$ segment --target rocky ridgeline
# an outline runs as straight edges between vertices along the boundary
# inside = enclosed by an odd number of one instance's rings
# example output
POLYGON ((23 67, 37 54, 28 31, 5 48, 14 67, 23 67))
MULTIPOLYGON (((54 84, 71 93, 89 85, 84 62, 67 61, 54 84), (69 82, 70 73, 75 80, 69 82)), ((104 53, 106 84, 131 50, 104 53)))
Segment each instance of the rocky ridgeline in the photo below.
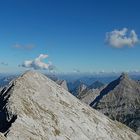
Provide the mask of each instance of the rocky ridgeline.
POLYGON ((131 130, 131 129, 120 123, 112 120, 95 110, 84 104, 77 99, 67 91, 63 88, 45 76, 39 73, 29 71, 31 72, 27 72, 15 80, 10 83, 6 88, 4 88, 0 94, 0 99, 1 103, 0 108, 0 139, 3 140, 5 139, 10 140, 100 140, 140 140, 140 137, 131 130))
POLYGON ((139 134, 140 134, 140 86, 139 82, 133 80, 129 78, 127 74, 123 73, 119 78, 112 82, 102 90, 98 96, 93 101, 90 105, 94 108, 98 110, 111 118, 111 119, 116 120, 125 124, 131 128, 139 134))
POLYGON ((81 100, 83 102, 89 105, 99 94, 100 92, 105 86, 104 84, 98 81, 93 82, 90 86, 86 86, 86 87, 82 89, 84 90, 77 90, 77 98, 81 100))

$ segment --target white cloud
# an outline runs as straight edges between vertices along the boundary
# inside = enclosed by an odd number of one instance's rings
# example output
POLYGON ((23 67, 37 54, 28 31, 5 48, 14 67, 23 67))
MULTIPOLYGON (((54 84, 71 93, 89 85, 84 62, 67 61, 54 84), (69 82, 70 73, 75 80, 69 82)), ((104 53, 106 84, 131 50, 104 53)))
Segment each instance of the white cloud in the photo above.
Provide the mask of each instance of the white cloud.
POLYGON ((16 45, 15 43, 13 47, 17 49, 20 49, 31 50, 36 47, 35 46, 34 44, 28 44, 24 45, 16 43, 16 45))
POLYGON ((106 42, 111 46, 117 48, 121 48, 126 46, 128 47, 132 47, 138 43, 139 41, 138 36, 134 30, 132 30, 129 32, 127 28, 123 28, 122 30, 114 30, 110 32, 106 33, 106 42))
POLYGON ((32 68, 36 70, 50 70, 50 71, 54 69, 54 67, 51 62, 47 63, 44 63, 43 60, 49 57, 48 56, 47 54, 40 54, 39 57, 38 57, 33 60, 28 60, 24 61, 22 65, 20 66, 27 68, 32 68))

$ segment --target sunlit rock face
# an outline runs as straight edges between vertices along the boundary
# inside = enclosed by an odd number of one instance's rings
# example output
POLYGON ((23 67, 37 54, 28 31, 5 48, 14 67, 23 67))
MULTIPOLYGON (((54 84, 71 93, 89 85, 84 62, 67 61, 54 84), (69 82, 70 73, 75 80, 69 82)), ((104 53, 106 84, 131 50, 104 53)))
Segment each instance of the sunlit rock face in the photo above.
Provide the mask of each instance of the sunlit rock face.
POLYGON ((98 81, 93 82, 90 86, 81 85, 81 87, 77 91, 78 95, 77 93, 77 98, 81 100, 83 102, 89 105, 100 93, 100 92, 104 87, 105 89, 105 85, 102 83, 98 81))
POLYGON ((1 117, 0 121, 3 122, 0 126, 0 130, 2 138, 0 139, 15 140, 100 140, 140 140, 140 137, 136 134, 130 129, 122 124, 111 120, 107 117, 95 110, 84 104, 77 99, 67 91, 63 88, 45 76, 39 73, 29 71, 10 83, 7 87, 1 91, 0 98, 1 105, 0 106, 0 113, 1 117), (4 133, 5 137, 2 137, 4 133))

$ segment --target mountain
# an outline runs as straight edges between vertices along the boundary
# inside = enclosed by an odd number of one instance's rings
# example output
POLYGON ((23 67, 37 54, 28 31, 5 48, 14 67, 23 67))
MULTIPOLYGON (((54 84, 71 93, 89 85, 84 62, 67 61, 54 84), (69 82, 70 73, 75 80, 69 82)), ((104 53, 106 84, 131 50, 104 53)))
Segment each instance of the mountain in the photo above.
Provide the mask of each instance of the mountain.
POLYGON ((17 77, 18 76, 12 75, 8 75, 10 76, 5 76, 0 78, 0 87, 4 87, 5 86, 11 81, 17 77))
POLYGON ((85 84, 80 80, 75 80, 77 81, 68 82, 68 88, 71 93, 82 84, 85 84))
POLYGON ((49 79, 44 75, 33 71, 33 72, 29 71, 10 83, 0 94, 0 132, 4 134, 7 140, 69 140, 91 140, 95 139, 106 140, 140 140, 140 136, 134 133, 131 129, 120 123, 111 120, 107 117, 95 110, 84 104, 77 99, 67 91, 53 81, 49 79))
POLYGON ((44 75, 46 76, 50 79, 57 83, 57 84, 61 86, 66 90, 68 91, 67 81, 66 80, 62 80, 58 79, 59 78, 55 75, 44 75))
POLYGON ((74 80, 76 81, 72 81, 67 83, 68 85, 68 89, 71 94, 77 97, 79 93, 80 95, 81 91, 82 90, 88 86, 80 80, 74 80))
POLYGON ((87 87, 86 85, 81 83, 81 85, 78 85, 80 86, 76 88, 76 93, 78 93, 77 97, 79 94, 80 96, 80 93, 84 91, 87 87))
POLYGON ((87 87, 90 89, 99 89, 105 85, 103 83, 99 81, 97 81, 93 82, 90 86, 87 87))
POLYGON ((96 109, 108 116, 112 119, 115 120, 119 121, 125 124, 131 128, 139 134, 140 134, 140 86, 139 82, 133 80, 129 78, 127 74, 123 73, 120 77, 112 82, 102 90, 97 98, 89 105, 96 109))
POLYGON ((74 96, 81 97, 82 94, 82 97, 84 93, 85 95, 89 90, 94 89, 98 89, 104 86, 104 84, 98 81, 93 82, 92 84, 88 86, 89 85, 84 84, 82 81, 78 80, 70 84, 73 84, 73 88, 71 85, 71 90, 70 91, 74 96))
POLYGON ((90 86, 85 86, 87 87, 83 90, 79 92, 79 90, 77 90, 77 98, 79 99, 83 102, 89 105, 99 94, 101 90, 102 88, 103 90, 104 84, 98 81, 93 82, 90 86))
POLYGON ((58 77, 56 75, 52 74, 46 74, 46 76, 50 79, 54 81, 57 81, 58 79, 58 77))
POLYGON ((95 98, 99 95, 100 91, 99 89, 87 89, 89 90, 86 89, 80 93, 77 97, 79 99, 83 102, 89 105, 95 98))
POLYGON ((93 75, 85 76, 78 79, 80 80, 84 83, 89 86, 94 82, 92 81, 100 81, 104 83, 108 83, 117 78, 117 75, 104 75, 96 74, 98 75, 93 75))
POLYGON ((78 85, 77 86, 77 87, 71 91, 72 95, 76 96, 77 98, 87 87, 85 84, 81 83, 78 85))
POLYGON ((66 80, 59 80, 55 81, 55 82, 66 90, 68 91, 67 83, 66 80))

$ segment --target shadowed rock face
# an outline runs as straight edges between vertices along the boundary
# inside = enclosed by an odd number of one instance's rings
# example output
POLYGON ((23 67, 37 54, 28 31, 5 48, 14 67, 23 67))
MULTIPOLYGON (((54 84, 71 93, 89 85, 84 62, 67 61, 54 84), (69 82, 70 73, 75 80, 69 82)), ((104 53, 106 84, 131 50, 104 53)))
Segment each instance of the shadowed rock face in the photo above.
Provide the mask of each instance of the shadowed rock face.
MULTIPOLYGON (((5 113, 6 123, 10 121, 10 125, 3 131, 7 140, 59 140, 99 140, 97 139, 104 140, 140 140, 140 137, 136 134, 130 129, 122 124, 111 120, 107 117, 82 103, 67 91, 57 84, 49 79, 45 76, 39 73, 35 72, 28 72, 18 78, 14 81, 6 88, 1 92, 1 101, 2 103, 0 108, 3 113, 5 113), (14 115, 16 117, 13 122, 14 115)), ((2 134, 0 132, 0 139, 4 139, 1 138, 2 134)), ((4 127, 4 125, 0 128, 4 127)))
POLYGON ((96 97, 96 98, 90 105, 94 108, 102 112, 109 117, 114 120, 117 120, 125 124, 131 128, 135 131, 140 134, 140 84, 137 82, 130 79, 127 74, 123 73, 118 79, 112 82, 105 88, 101 91, 99 96, 96 97))
POLYGON ((8 93, 13 86, 15 85, 11 84, 8 84, 10 85, 6 88, 3 88, 3 89, 0 94, 0 132, 4 133, 5 132, 10 128, 12 124, 17 118, 16 114, 13 114, 7 110, 6 105, 8 102, 8 100, 10 96, 10 94, 8 93))

